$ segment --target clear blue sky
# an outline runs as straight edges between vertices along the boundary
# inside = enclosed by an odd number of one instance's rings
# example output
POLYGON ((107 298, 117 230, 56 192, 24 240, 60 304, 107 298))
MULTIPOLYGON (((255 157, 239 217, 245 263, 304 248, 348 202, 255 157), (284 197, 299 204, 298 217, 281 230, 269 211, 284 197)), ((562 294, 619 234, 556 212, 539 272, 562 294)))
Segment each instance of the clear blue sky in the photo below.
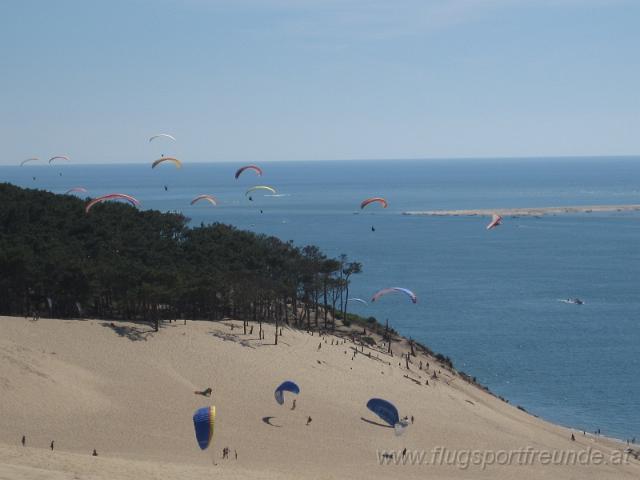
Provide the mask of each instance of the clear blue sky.
POLYGON ((3 153, 0 164, 14 164, 27 157, 69 154, 76 163, 153 161, 160 148, 187 161, 236 161, 572 155, 632 155, 640 153, 640 0, 334 0, 4 0, 0 15, 0 138, 3 153), (180 142, 173 148, 149 145, 145 139, 157 132, 172 132, 180 142))

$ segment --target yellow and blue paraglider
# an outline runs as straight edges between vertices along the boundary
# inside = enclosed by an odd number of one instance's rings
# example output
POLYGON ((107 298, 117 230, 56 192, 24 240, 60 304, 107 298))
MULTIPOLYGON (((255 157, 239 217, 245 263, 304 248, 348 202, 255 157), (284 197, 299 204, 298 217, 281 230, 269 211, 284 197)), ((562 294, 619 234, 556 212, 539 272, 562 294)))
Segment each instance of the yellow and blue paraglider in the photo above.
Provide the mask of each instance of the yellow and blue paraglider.
POLYGON ((300 389, 297 384, 291 381, 285 381, 277 387, 274 393, 275 398, 278 404, 283 405, 284 403, 284 392, 287 391, 296 394, 296 395, 300 393, 300 389))
POLYGON ((216 412, 215 406, 211 406, 209 407, 204 407, 199 409, 194 413, 193 418, 195 433, 199 447, 203 450, 207 449, 212 442, 214 431, 216 412))

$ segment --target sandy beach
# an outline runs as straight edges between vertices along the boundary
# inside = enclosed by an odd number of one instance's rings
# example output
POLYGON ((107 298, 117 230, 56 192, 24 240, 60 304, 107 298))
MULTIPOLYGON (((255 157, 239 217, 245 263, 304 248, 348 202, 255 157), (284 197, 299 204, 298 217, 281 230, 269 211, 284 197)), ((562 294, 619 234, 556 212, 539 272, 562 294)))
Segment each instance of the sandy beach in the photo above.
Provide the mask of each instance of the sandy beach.
POLYGON ((94 479, 209 478, 214 474, 224 478, 426 478, 551 478, 636 479, 640 474, 640 462, 630 457, 622 466, 610 461, 626 447, 620 443, 547 423, 481 390, 423 353, 413 358, 408 370, 399 357, 401 345, 395 345, 393 358, 380 349, 357 346, 347 339, 284 329, 279 346, 272 345, 273 328, 267 325, 265 340, 242 334, 241 321, 169 323, 156 334, 146 325, 95 320, 0 318, 0 389, 0 479, 94 479), (518 450, 600 452, 610 465, 545 465, 541 463, 501 465, 464 465, 464 453, 455 453, 461 461, 445 462, 443 452, 481 451, 486 452, 518 450), (415 423, 399 438, 364 406, 371 396, 393 400, 402 415, 415 416, 415 423), (218 412, 213 446, 203 453, 196 444, 191 416, 196 408, 213 404, 218 412), (437 452, 442 456, 438 465, 379 465, 379 454, 394 450, 399 459, 405 447, 410 455, 424 450, 427 454, 419 463, 437 463, 437 452), (283 407, 274 402, 274 387, 284 379, 294 379, 302 388, 294 411, 289 398, 283 407), (193 393, 207 387, 214 389, 210 399, 193 393), (222 459, 222 448, 230 447, 230 459, 222 459), (20 446, 24 434, 27 446, 20 446))
POLYGON ((418 216, 489 216, 496 214, 503 216, 538 216, 564 214, 588 213, 621 212, 640 211, 640 205, 634 204, 628 205, 600 205, 578 206, 552 207, 512 208, 484 209, 456 210, 406 211, 402 213, 403 215, 418 216))

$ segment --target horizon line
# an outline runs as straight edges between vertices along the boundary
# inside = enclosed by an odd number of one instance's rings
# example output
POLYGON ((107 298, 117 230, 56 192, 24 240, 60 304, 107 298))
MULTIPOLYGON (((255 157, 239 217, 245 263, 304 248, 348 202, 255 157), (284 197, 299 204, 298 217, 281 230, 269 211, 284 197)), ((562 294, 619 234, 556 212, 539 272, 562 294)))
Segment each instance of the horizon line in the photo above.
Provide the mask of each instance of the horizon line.
MULTIPOLYGON (((332 159, 264 160, 259 160, 259 163, 305 163, 334 162, 373 162, 396 161, 442 161, 446 160, 459 161, 485 161, 489 160, 500 161, 510 160, 514 161, 527 160, 549 160, 554 159, 569 160, 592 159, 636 159, 640 160, 640 153, 636 154, 624 154, 608 155, 604 154, 590 155, 542 155, 520 156, 483 156, 471 157, 467 156, 439 157, 414 157, 392 158, 354 158, 332 159)), ((97 162, 73 162, 66 164, 64 167, 94 165, 98 166, 113 165, 145 165, 152 162, 133 161, 97 162)), ((195 160, 186 162, 188 164, 240 164, 250 162, 257 162, 258 160, 220 160, 208 161, 195 160)), ((0 164, 0 167, 7 167, 20 166, 19 164, 0 164)), ((41 164, 39 165, 33 165, 30 167, 45 166, 50 166, 41 164)))

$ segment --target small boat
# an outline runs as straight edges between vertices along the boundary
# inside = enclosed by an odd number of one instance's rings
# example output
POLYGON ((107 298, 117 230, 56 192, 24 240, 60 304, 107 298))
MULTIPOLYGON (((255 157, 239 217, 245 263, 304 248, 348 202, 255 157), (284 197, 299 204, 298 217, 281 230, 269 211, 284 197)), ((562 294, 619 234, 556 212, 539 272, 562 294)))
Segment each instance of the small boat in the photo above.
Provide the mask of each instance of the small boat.
POLYGON ((582 305, 584 304, 584 301, 576 297, 577 298, 572 298, 562 299, 560 300, 561 302, 569 304, 582 305))

